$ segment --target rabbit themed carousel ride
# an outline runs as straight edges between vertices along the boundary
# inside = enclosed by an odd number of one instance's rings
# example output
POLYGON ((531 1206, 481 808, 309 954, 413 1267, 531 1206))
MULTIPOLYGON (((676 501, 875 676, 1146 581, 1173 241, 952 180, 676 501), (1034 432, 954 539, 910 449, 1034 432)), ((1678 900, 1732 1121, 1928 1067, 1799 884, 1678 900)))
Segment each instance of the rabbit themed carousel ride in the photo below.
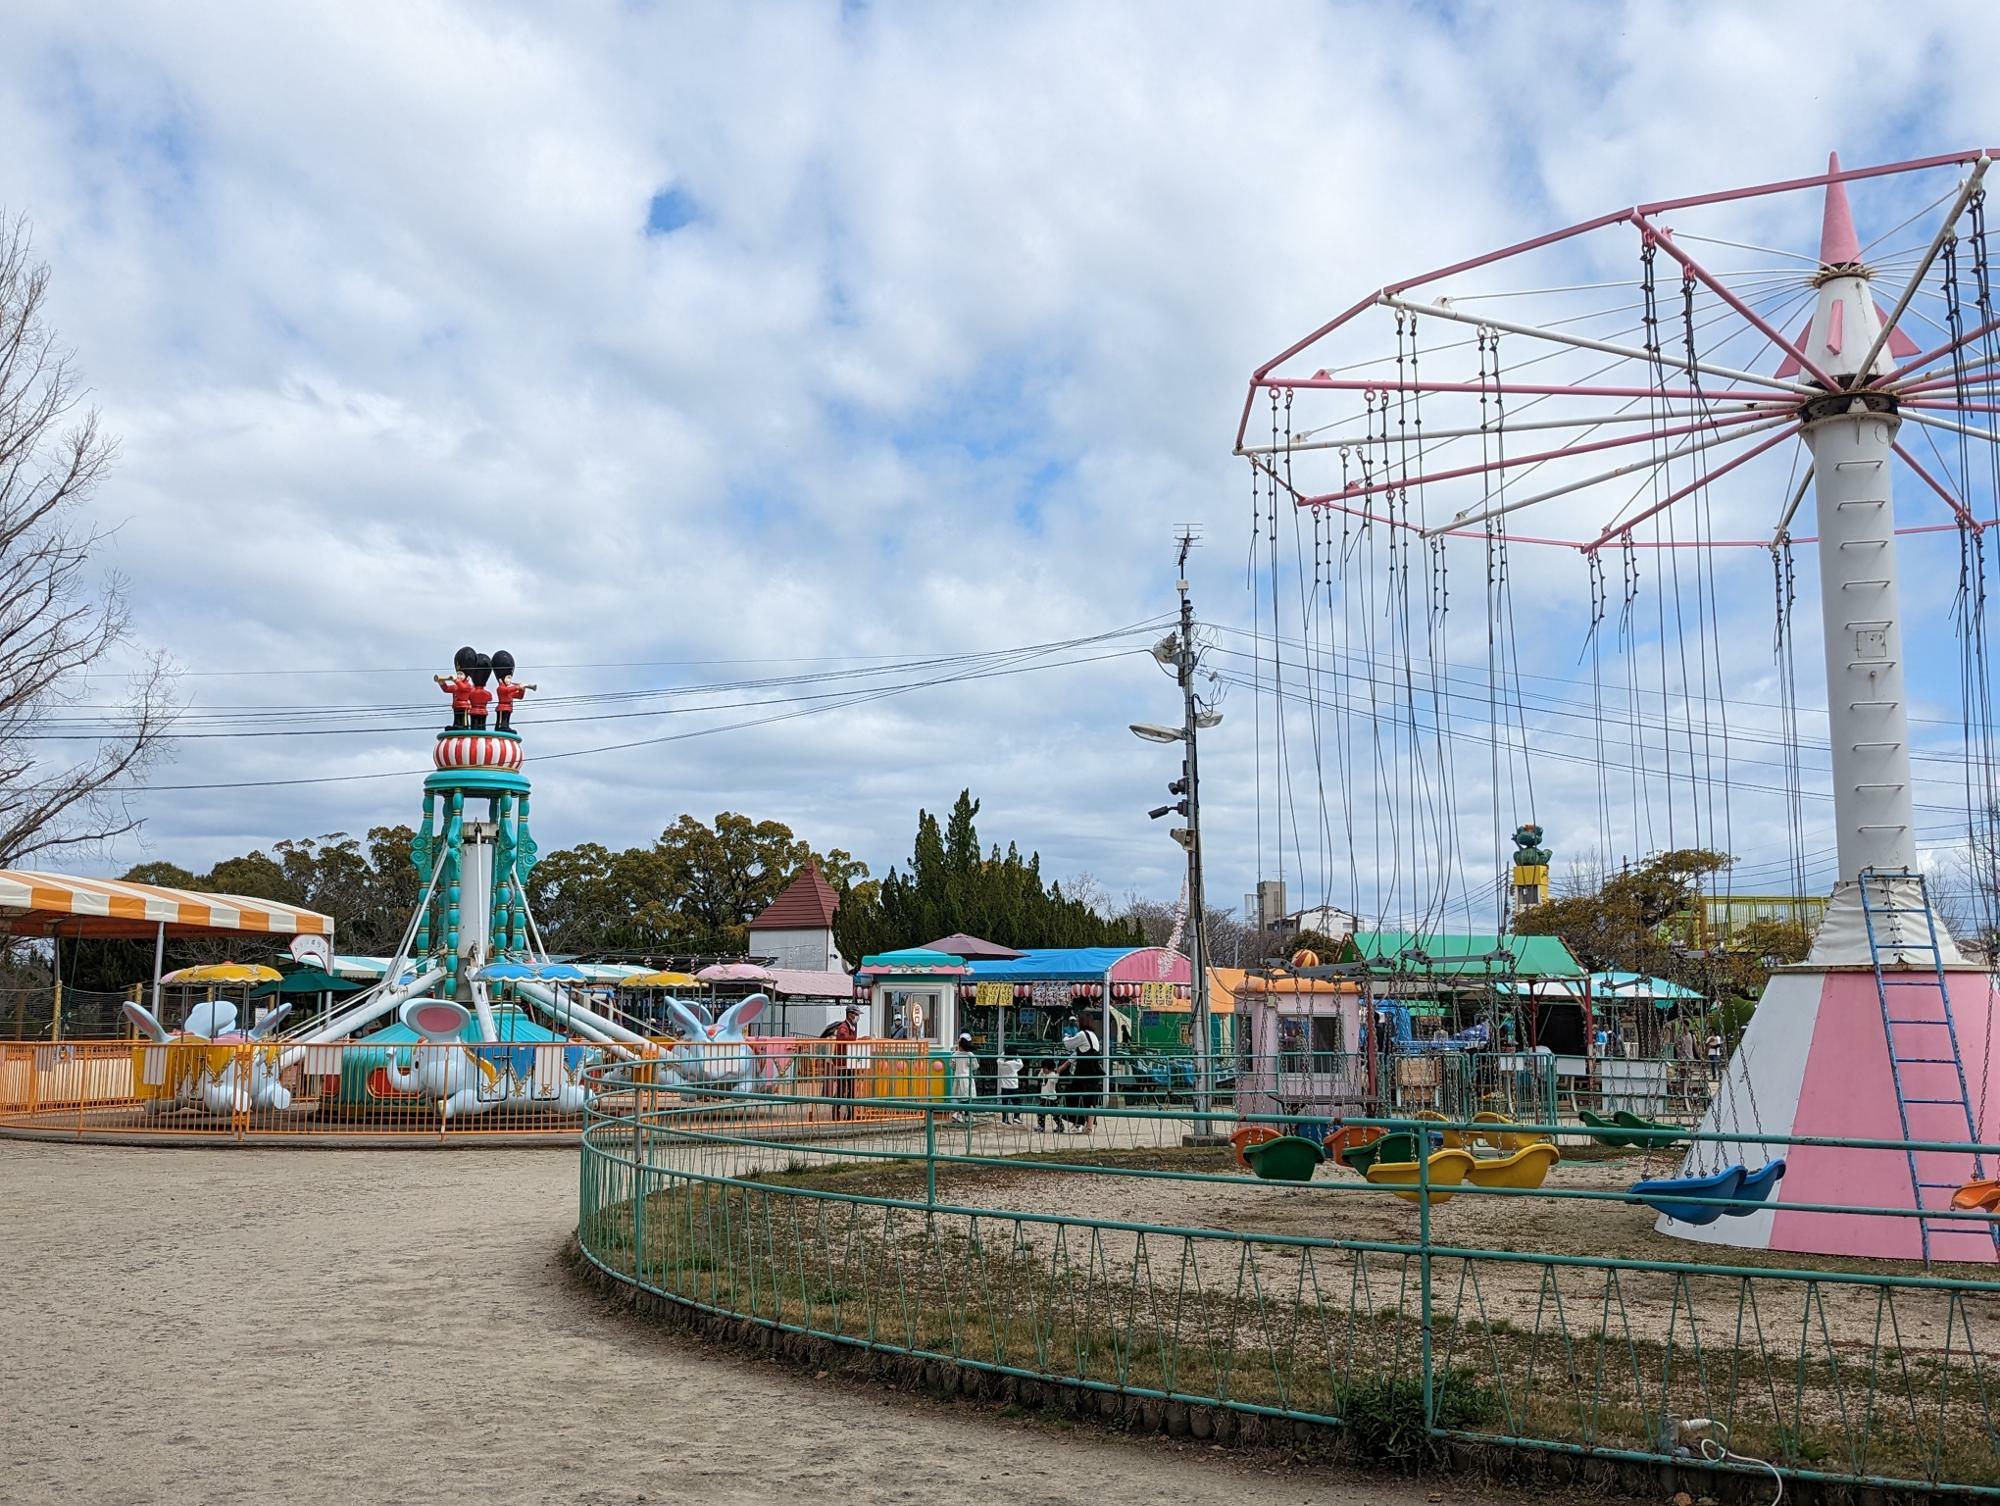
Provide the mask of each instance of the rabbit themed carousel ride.
POLYGON ((380 980, 325 1018, 281 1034, 282 1010, 239 1032, 232 1006, 200 1005, 178 1031, 170 1031, 141 1003, 124 1006, 142 1038, 134 1053, 151 1053, 133 1080, 154 1112, 185 1107, 224 1117, 316 1107, 350 1111, 421 1101, 447 1120, 505 1108, 508 1118, 580 1115, 589 1099, 582 1070, 596 1060, 650 1061, 653 1079, 715 1093, 739 1092, 759 1081, 763 1064, 743 1033, 764 1006, 763 995, 737 1002, 717 1021, 698 1003, 667 1001, 683 1039, 660 1041, 605 996, 597 970, 548 958, 528 901, 528 881, 539 855, 530 828, 530 786, 513 712, 535 685, 518 682, 512 654, 459 649, 450 674, 433 677, 451 700, 452 723, 437 735, 410 857, 424 884, 420 899, 380 980))

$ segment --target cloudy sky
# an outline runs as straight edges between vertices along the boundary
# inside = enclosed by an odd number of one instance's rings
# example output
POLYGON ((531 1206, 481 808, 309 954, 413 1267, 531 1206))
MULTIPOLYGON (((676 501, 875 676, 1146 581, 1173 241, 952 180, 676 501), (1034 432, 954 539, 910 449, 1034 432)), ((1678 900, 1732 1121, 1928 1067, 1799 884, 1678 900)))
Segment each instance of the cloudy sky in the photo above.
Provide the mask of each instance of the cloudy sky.
MULTIPOLYGON (((1249 478, 1230 448, 1249 370, 1372 286, 1629 202, 1819 171, 1833 147, 1853 166, 1991 141, 1991 8, 1794 5, 664 5, 28 3, 12 6, 0 70, 0 206, 28 217, 56 277, 52 312, 123 451, 97 502, 135 610, 135 643, 181 665, 190 734, 136 803, 147 825, 96 867, 161 856, 194 866, 280 838, 413 819, 440 671, 460 642, 513 650, 544 699, 526 726, 543 844, 645 842, 682 812, 771 816, 883 868, 907 853, 915 811, 974 787, 986 836, 1040 849, 1049 871, 1171 899, 1180 852, 1146 816, 1173 759, 1125 733, 1128 720, 1174 717, 1173 686, 1138 653, 1174 603, 1173 526, 1204 525, 1190 579, 1204 619, 1248 629, 1249 478)), ((1322 866, 1349 874, 1309 833, 1288 857, 1258 827, 1257 747, 1272 800, 1268 715, 1237 685, 1205 746, 1212 897, 1230 902, 1280 863, 1317 900, 1322 866)), ((1577 686, 1587 586, 1575 556, 1521 561, 1536 669, 1577 686)), ((1601 831, 1594 772, 1574 763, 1541 773, 1536 809, 1567 852, 1642 846, 1636 830, 1601 831)), ((1761 647, 1741 694, 1768 696, 1769 561, 1743 561, 1744 632, 1761 647)), ((1785 859, 1784 811, 1746 805, 1735 844, 1747 865, 1785 859)), ((1492 825, 1490 788, 1468 815, 1467 857, 1492 825)), ((1949 655, 1941 598, 1913 631, 1949 655)))

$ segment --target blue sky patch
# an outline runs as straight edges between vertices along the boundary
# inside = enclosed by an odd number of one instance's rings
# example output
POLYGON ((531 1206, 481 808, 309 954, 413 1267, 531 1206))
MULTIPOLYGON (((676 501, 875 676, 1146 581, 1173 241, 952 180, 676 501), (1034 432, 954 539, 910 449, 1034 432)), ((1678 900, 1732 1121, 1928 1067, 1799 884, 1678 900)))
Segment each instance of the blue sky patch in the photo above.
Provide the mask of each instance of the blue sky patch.
POLYGON ((649 203, 645 231, 648 236, 668 235, 702 218, 700 207, 692 196, 679 187, 668 187, 654 194, 649 203))

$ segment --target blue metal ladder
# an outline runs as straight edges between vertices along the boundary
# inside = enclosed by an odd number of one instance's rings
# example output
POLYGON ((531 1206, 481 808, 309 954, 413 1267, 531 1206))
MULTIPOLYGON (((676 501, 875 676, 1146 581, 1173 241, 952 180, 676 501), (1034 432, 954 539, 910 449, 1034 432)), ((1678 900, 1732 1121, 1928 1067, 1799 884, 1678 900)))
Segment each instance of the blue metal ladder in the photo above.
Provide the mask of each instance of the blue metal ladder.
MULTIPOLYGON (((1859 892, 1882 1014, 1903 1139, 1978 1141, 1980 1137, 1970 1098, 1927 888, 1921 872, 1868 870, 1859 875, 1859 892), (1905 1068, 1952 1067, 1957 1097, 1911 1096, 1905 1082, 1905 1068), (1938 1110, 1944 1129, 1919 1136, 1913 1133, 1909 1113, 1913 1107, 1938 1110), (1903 932, 1905 917, 1922 917, 1921 939, 1885 938, 1878 929, 1903 932), (1885 949, 1916 964, 1885 973, 1883 959, 1885 949), (1917 904, 1899 903, 1892 884, 1915 885, 1917 904)), ((1953 1250, 1966 1251, 1966 1239, 1989 1240, 2000 1251, 2000 1220, 1984 1226, 1976 1220, 1919 1217, 1924 1262, 1933 1261, 1933 1241, 1945 1240, 1945 1248, 1936 1258, 1951 1259, 1953 1250)), ((1917 1208, 1948 1215, 1951 1197, 1962 1183, 1924 1180, 1915 1150, 1905 1149, 1917 1208)), ((1972 1153, 1972 1179, 1985 1176, 1981 1156, 1972 1153)), ((1941 1076, 1928 1070, 1919 1076, 1941 1076)))

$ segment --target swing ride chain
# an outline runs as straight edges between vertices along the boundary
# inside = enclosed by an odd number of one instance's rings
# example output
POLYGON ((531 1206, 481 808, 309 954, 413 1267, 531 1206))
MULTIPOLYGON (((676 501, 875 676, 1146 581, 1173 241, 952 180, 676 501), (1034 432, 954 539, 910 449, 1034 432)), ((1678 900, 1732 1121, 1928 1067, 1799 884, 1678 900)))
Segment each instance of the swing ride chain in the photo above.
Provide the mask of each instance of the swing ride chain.
POLYGON ((1658 362, 1660 356, 1655 269, 1657 247, 1650 232, 1642 233, 1642 292, 1644 336, 1643 348, 1658 362))
POLYGON ((1682 313, 1684 357, 1690 386, 1694 393, 1694 406, 1698 416, 1706 416, 1706 400, 1702 392, 1695 337, 1695 309, 1696 281, 1692 273, 1686 273, 1682 280, 1683 308, 1682 313))

